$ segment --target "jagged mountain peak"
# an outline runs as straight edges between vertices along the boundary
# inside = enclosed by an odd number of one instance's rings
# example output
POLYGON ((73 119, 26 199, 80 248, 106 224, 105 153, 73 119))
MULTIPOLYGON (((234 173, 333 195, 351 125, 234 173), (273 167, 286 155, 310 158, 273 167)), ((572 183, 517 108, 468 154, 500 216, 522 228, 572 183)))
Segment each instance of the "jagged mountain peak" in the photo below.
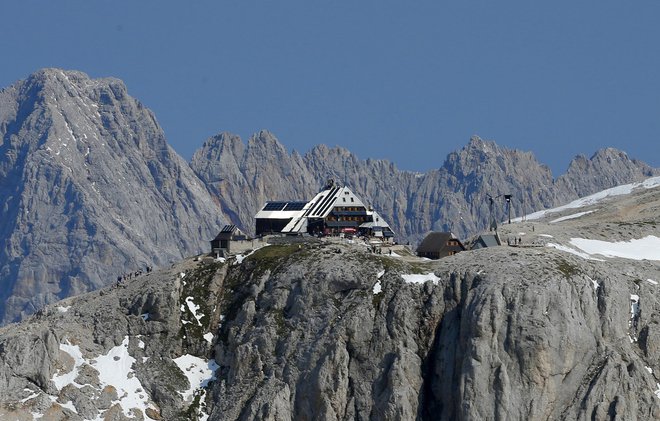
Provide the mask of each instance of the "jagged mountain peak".
MULTIPOLYGON (((275 147, 270 147, 268 142, 252 141, 251 151, 236 159, 237 165, 221 164, 193 160, 192 166, 207 183, 223 180, 223 189, 214 189, 220 202, 225 201, 235 217, 232 222, 250 230, 256 210, 266 200, 292 199, 303 200, 315 193, 309 186, 319 186, 329 178, 350 185, 358 195, 378 209, 391 224, 402 240, 418 241, 431 229, 452 229, 460 236, 472 234, 486 226, 490 211, 485 198, 489 195, 512 194, 515 200, 514 215, 555 205, 574 199, 588 186, 590 191, 639 180, 642 175, 648 173, 639 162, 617 160, 629 170, 620 171, 620 176, 597 182, 587 180, 582 188, 577 189, 565 182, 556 183, 548 166, 540 163, 531 152, 503 147, 474 135, 463 148, 449 154, 440 168, 424 173, 416 173, 399 170, 393 162, 368 158, 362 160, 345 148, 319 144, 310 149, 301 160, 299 154, 288 154, 278 141, 275 147), (233 192, 229 180, 238 182, 240 192, 233 192), (244 191, 257 192, 250 200, 244 191), (233 196, 232 201, 227 201, 227 196, 233 196)), ((594 175, 608 173, 607 159, 593 163, 594 175)), ((507 210, 498 205, 493 211, 500 218, 504 218, 507 210)))
POLYGON ((240 157, 244 150, 244 144, 239 136, 229 132, 223 132, 219 134, 211 137, 203 143, 202 147, 195 152, 192 159, 197 160, 204 156, 208 159, 220 159, 227 155, 235 157, 240 157))
POLYGON ((610 187, 627 183, 660 174, 659 170, 653 168, 638 160, 632 159, 624 151, 609 147, 598 150, 588 159, 583 155, 576 156, 571 162, 566 173, 556 179, 556 184, 561 188, 573 192, 576 197, 586 196, 610 187))
POLYGON ((120 79, 112 77, 97 78, 93 79, 84 72, 73 70, 65 70, 57 68, 46 68, 36 71, 24 80, 16 83, 25 89, 30 90, 34 89, 40 92, 44 102, 49 103, 68 98, 74 98, 82 94, 89 95, 95 91, 99 101, 108 105, 115 101, 120 101, 128 98, 128 90, 124 82, 120 79))
POLYGON ((470 138, 466 146, 462 149, 469 150, 474 150, 474 149, 487 151, 489 150, 493 150, 497 148, 496 142, 490 140, 486 140, 475 134, 470 137, 470 138))
POLYGON ((487 141, 473 135, 467 145, 460 150, 450 153, 442 166, 447 172, 460 178, 471 177, 482 177, 491 173, 503 172, 511 174, 532 169, 545 173, 544 176, 548 175, 550 171, 548 167, 540 164, 532 153, 498 146, 494 141, 487 141))
POLYGON ((660 203, 659 179, 601 194, 597 198, 500 227, 501 239, 517 237, 516 243, 465 251, 436 261, 414 257, 405 245, 386 246, 380 255, 361 242, 300 238, 261 242, 245 259, 189 259, 114 286, 52 305, 20 324, 0 329, 0 419, 31 419, 44 415, 58 419, 206 419, 210 420, 379 419, 577 419, 660 419, 659 359, 660 339, 658 288, 660 227, 648 223, 660 203))
POLYGON ((251 136, 248 141, 248 146, 255 147, 256 145, 263 146, 272 146, 286 150, 286 149, 280 142, 274 134, 268 130, 262 129, 251 136))
POLYGON ((113 78, 91 79, 82 72, 70 72, 57 69, 43 69, 0 93, 0 201, 6 204, 0 212, 0 270, 3 287, 0 293, 0 324, 29 313, 56 299, 96 288, 112 281, 106 274, 134 270, 149 264, 159 265, 202 250, 221 222, 220 213, 203 182, 196 177, 186 162, 169 147, 162 130, 151 112, 129 95, 123 82, 113 78))

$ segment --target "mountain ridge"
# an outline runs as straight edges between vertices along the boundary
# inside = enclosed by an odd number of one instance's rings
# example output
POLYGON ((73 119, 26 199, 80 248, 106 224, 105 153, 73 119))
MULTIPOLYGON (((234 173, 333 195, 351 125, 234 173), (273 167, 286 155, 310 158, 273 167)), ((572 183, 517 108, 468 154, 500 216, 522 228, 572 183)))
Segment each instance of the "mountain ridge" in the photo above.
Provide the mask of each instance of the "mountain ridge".
POLYGON ((42 414, 74 420, 143 415, 144 419, 192 420, 372 419, 577 419, 657 419, 660 415, 660 315, 658 251, 622 257, 572 250, 574 236, 620 244, 632 239, 660 238, 657 208, 660 201, 660 177, 637 185, 626 186, 528 220, 502 226, 501 235, 523 236, 519 244, 462 252, 435 262, 413 257, 404 245, 392 247, 393 253, 373 254, 366 244, 308 238, 291 244, 271 244, 230 259, 188 259, 127 282, 50 305, 23 323, 0 327, 0 416, 30 419, 42 414), (117 375, 109 382, 101 363, 115 356, 117 375))
MULTIPOLYGON (((554 179, 548 166, 538 162, 533 153, 500 147, 496 143, 473 136, 465 147, 449 154, 439 168, 424 173, 402 170, 388 160, 360 159, 345 148, 316 145, 301 157, 295 150, 290 154, 272 133, 263 130, 250 138, 246 146, 236 134, 224 133, 213 138, 215 142, 205 142, 191 159, 191 167, 201 179, 210 184, 218 180, 240 180, 241 193, 225 204, 225 213, 234 212, 229 219, 251 233, 253 214, 267 200, 305 200, 313 196, 326 179, 331 178, 347 184, 376 209, 392 224, 400 239, 418 242, 429 230, 450 230, 461 236, 472 235, 488 226, 490 211, 486 200, 488 196, 513 194, 514 216, 560 204, 605 188, 638 180, 660 173, 641 161, 630 159, 624 152, 609 148, 595 152, 590 160, 580 155, 572 161, 567 172, 554 179), (203 157, 218 156, 212 149, 223 148, 223 138, 231 139, 233 147, 242 152, 233 155, 231 165, 218 161, 211 165, 203 157), (276 158, 271 161, 263 158, 269 148, 276 151, 276 158), (580 177, 579 172, 582 167, 590 177, 580 177), (279 165, 297 170, 288 172, 280 170, 279 165), (291 178, 292 172, 301 178, 291 178)), ((501 203, 493 210, 497 219, 506 219, 506 210, 501 203)), ((210 191, 219 198, 228 190, 211 187, 210 191)))
MULTIPOLYGON (((474 136, 466 146, 448 155, 438 168, 424 173, 399 170, 394 162, 378 159, 361 160, 347 149, 317 145, 302 155, 295 151, 289 153, 273 134, 263 129, 245 142, 228 132, 209 138, 187 163, 169 145, 153 113, 130 94, 122 81, 115 78, 90 79, 84 72, 44 69, 0 91, 0 305, 0 324, 11 322, 61 298, 109 285, 117 277, 154 265, 159 266, 206 249, 208 242, 227 221, 253 232, 253 216, 266 200, 309 200, 330 177, 345 182, 388 221, 398 235, 399 241, 416 243, 430 230, 453 231, 462 238, 486 228, 491 217, 486 197, 513 193, 514 215, 553 206, 598 189, 633 181, 658 171, 613 149, 572 165, 570 174, 553 179, 550 171, 530 153, 504 148, 474 136), (583 167, 590 177, 579 177, 583 167)), ((500 198, 492 213, 499 220, 505 220, 506 211, 500 198)))

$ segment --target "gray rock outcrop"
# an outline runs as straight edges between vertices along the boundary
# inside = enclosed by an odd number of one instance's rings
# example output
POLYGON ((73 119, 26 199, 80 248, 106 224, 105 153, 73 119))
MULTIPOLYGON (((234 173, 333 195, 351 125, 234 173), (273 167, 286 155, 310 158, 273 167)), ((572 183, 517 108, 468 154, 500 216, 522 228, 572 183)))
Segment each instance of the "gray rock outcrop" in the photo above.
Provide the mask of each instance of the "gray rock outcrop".
MULTIPOLYGON (((224 261, 189 259, 124 284, 72 298, 48 307, 21 323, 0 328, 0 415, 30 420, 33 414, 45 414, 45 419, 88 419, 100 416, 130 419, 129 413, 149 419, 271 420, 306 419, 441 420, 660 419, 660 332, 659 267, 655 261, 613 258, 590 259, 550 247, 495 247, 465 252, 434 262, 410 256, 405 246, 395 246, 393 254, 375 254, 363 243, 313 241, 264 246, 245 257, 224 261), (131 370, 127 378, 135 378, 141 385, 132 401, 121 400, 127 385, 109 382, 99 361, 112 355, 131 370), (217 368, 209 383, 192 384, 189 375, 201 367, 181 368, 180 358, 192 356, 217 368)), ((593 204, 599 210, 564 222, 537 220, 504 226, 503 235, 524 232, 525 245, 543 239, 565 244, 572 237, 624 239, 660 236, 660 225, 649 223, 660 201, 659 187, 593 204)))
POLYGON ((205 181, 232 222, 249 231, 254 231, 253 216, 267 200, 309 200, 329 178, 345 182, 361 197, 381 213, 392 226, 401 242, 418 242, 430 230, 452 231, 463 239, 488 227, 491 218, 488 196, 497 197, 492 214, 498 222, 507 219, 508 211, 502 195, 512 194, 512 217, 555 206, 610 187, 644 179, 660 172, 639 161, 628 158, 625 153, 610 148, 597 152, 590 160, 580 155, 572 162, 567 173, 554 179, 549 168, 537 161, 533 154, 501 147, 492 142, 473 137, 465 147, 448 155, 442 166, 425 174, 399 170, 393 163, 383 160, 361 160, 349 151, 340 147, 330 148, 324 145, 314 147, 302 157, 296 151, 289 155, 272 134, 263 131, 251 138, 246 147, 235 134, 224 133, 208 140, 192 159, 191 166, 200 178, 205 181))
POLYGON ((347 150, 319 145, 303 155, 288 152, 267 130, 257 133, 245 144, 236 136, 226 133, 210 138, 187 165, 169 146, 153 114, 129 94, 120 79, 91 79, 82 73, 47 68, 0 92, 0 286, 0 325, 14 321, 58 299, 96 289, 113 281, 118 275, 151 265, 159 266, 202 251, 224 221, 233 222, 252 232, 254 212, 267 200, 308 200, 330 178, 346 181, 355 192, 378 210, 395 229, 399 241, 416 243, 430 230, 449 230, 464 238, 487 227, 490 219, 488 195, 499 196, 492 211, 496 221, 505 220, 507 209, 500 195, 512 193, 512 216, 552 206, 607 187, 633 181, 659 172, 613 148, 597 152, 591 159, 577 157, 566 174, 554 179, 548 168, 537 162, 531 153, 507 149, 474 136, 464 148, 449 155, 441 167, 423 174, 400 170, 386 160, 361 160, 347 150))
POLYGON ((0 324, 13 321, 59 299, 95 289, 114 281, 118 275, 150 265, 163 265, 201 251, 215 234, 222 216, 206 188, 189 167, 166 143, 162 130, 151 112, 129 95, 124 84, 118 79, 92 79, 80 72, 44 69, 0 92, 0 296, 0 324))

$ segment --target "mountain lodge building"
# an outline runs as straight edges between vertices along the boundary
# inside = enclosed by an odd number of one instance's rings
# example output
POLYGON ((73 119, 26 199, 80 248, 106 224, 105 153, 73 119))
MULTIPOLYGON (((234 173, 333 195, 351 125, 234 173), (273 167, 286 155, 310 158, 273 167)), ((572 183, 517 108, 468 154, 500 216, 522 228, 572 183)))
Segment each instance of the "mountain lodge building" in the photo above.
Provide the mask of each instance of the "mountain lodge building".
POLYGON ((432 259, 438 259, 455 254, 466 249, 459 239, 450 232, 430 232, 422 241, 416 250, 417 256, 432 259))
POLYGON ((235 225, 225 225, 215 238, 211 242, 211 251, 217 255, 223 254, 231 252, 231 242, 243 241, 248 239, 245 233, 244 233, 235 225))
POLYGON ((380 237, 384 240, 390 240, 395 235, 390 227, 377 212, 367 206, 346 186, 340 187, 336 185, 333 180, 329 180, 327 185, 309 202, 292 201, 284 202, 267 202, 255 216, 257 236, 275 233, 291 234, 334 235, 344 234, 380 237))

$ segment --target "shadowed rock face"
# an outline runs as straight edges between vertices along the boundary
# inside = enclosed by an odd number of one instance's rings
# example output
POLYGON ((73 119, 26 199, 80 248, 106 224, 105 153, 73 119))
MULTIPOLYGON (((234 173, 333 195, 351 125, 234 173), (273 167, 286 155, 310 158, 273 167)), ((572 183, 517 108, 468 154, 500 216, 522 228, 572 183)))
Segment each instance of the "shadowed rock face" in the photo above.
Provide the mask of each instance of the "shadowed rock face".
MULTIPOLYGON (((58 299, 94 289, 113 281, 117 275, 149 265, 161 265, 204 250, 223 221, 231 221, 251 231, 255 212, 266 200, 309 199, 328 178, 345 181, 390 222, 402 241, 418 242, 429 230, 450 230, 463 237, 486 228, 489 220, 488 195, 513 194, 513 215, 554 205, 606 187, 636 180, 658 172, 612 148, 601 151, 588 160, 578 156, 567 173, 554 181, 548 168, 538 163, 530 153, 502 148, 474 136, 465 148, 449 155, 441 167, 423 174, 398 170, 391 162, 380 160, 361 160, 345 149, 317 146, 304 155, 290 153, 267 131, 258 132, 245 145, 238 137, 225 133, 208 140, 187 165, 169 146, 152 113, 129 95, 122 81, 110 78, 93 80, 83 73, 44 69, 0 92, 0 294, 0 325, 15 320, 58 299)), ((500 196, 492 211, 498 221, 506 219, 506 207, 500 196)))
POLYGON ((184 375, 172 361, 185 353, 216 360, 219 366, 203 400, 211 420, 355 419, 414 420, 449 419, 520 420, 571 419, 657 419, 660 415, 655 376, 660 364, 652 346, 628 340, 640 331, 657 344, 659 309, 655 284, 637 284, 631 279, 660 276, 657 267, 629 264, 624 275, 618 262, 589 261, 554 249, 500 247, 461 253, 438 262, 370 254, 360 245, 313 243, 264 247, 238 264, 182 262, 170 270, 160 270, 124 285, 82 295, 48 307, 22 323, 0 329, 0 412, 13 415, 56 411, 79 420, 72 411, 54 406, 52 398, 63 404, 70 400, 78 413, 92 416, 108 410, 113 400, 91 366, 80 366, 77 384, 86 386, 57 387, 50 379, 70 371, 71 357, 59 344, 75 344, 89 361, 124 342, 135 361, 133 368, 156 412, 168 420, 186 420, 201 404, 183 400, 181 392, 189 388, 184 375), (643 307, 636 330, 630 325, 630 293, 638 294, 643 307), (401 275, 434 272, 437 282, 406 283, 401 275), (189 314, 188 300, 198 304, 199 323, 189 314), (214 333, 211 345, 204 338, 207 332, 214 333), (382 291, 373 294, 377 281, 382 291))
MULTIPOLYGON (((214 389, 212 420, 247 419, 581 419, 602 419, 616 414, 619 418, 656 418, 660 415, 655 380, 645 368, 657 363, 657 357, 647 359, 642 349, 628 340, 630 315, 629 294, 634 285, 622 279, 611 266, 586 267, 582 259, 551 250, 522 249, 517 252, 505 247, 462 253, 435 266, 411 265, 343 249, 341 254, 321 249, 315 252, 294 250, 290 258, 266 272, 247 259, 241 285, 215 350, 216 359, 221 367, 220 385, 214 389), (437 284, 412 285, 402 282, 401 273, 433 271, 440 278, 437 284), (379 280, 383 291, 375 296, 371 288, 379 280), (585 273, 597 273, 598 288, 585 273), (577 268, 573 275, 566 275, 564 265, 577 268)), ((653 314, 657 311, 657 301, 650 298, 654 293, 650 287, 642 286, 650 307, 642 324, 656 330, 653 314)))
POLYGON ((393 227, 400 240, 418 242, 430 230, 451 231, 463 238, 488 228, 489 214, 488 195, 498 198, 493 209, 496 220, 501 221, 507 218, 506 203, 500 195, 512 194, 512 217, 550 207, 614 186, 640 180, 660 172, 643 163, 629 158, 625 153, 610 148, 598 152, 590 159, 580 156, 571 163, 568 172, 555 180, 547 166, 539 163, 531 153, 499 147, 494 143, 474 136, 462 150, 449 154, 440 168, 423 174, 398 170, 393 163, 382 160, 361 160, 347 150, 339 147, 316 146, 302 157, 295 152, 289 155, 281 144, 269 133, 263 131, 251 138, 246 147, 237 136, 225 133, 210 139, 195 153, 191 165, 199 177, 205 181, 232 222, 253 232, 253 215, 268 200, 303 200, 311 198, 328 178, 344 181, 362 198, 380 212, 393 227))
POLYGON ((116 79, 91 79, 84 73, 44 69, 0 92, 0 324, 12 321, 58 299, 91 290, 110 283, 120 274, 150 265, 162 265, 203 250, 219 224, 221 215, 202 182, 194 175, 187 164, 167 145, 162 131, 151 112, 129 95, 123 83, 116 79))

